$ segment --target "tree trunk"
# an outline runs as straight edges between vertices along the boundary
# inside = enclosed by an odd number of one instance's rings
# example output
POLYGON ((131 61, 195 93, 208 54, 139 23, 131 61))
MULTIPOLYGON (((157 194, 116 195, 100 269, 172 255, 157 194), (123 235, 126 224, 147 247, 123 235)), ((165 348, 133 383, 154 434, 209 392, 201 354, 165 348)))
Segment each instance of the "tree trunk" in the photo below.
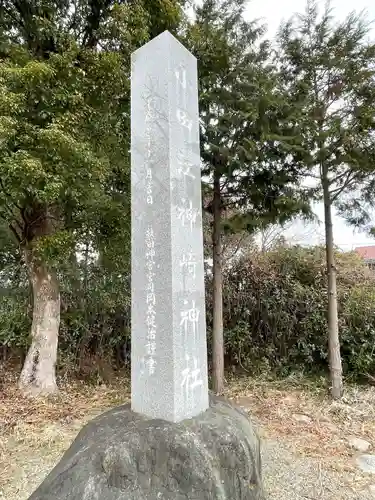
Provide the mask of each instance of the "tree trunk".
POLYGON ((46 265, 34 257, 32 248, 27 248, 24 253, 33 292, 33 317, 31 333, 32 342, 24 363, 19 382, 19 386, 22 391, 33 395, 50 394, 58 391, 55 374, 55 367, 57 356, 58 335, 60 319, 60 298, 58 282, 54 273, 47 269, 46 265))
POLYGON ((332 208, 329 190, 329 185, 328 172, 323 168, 323 174, 322 178, 324 202, 325 224, 326 250, 327 273, 328 279, 328 346, 329 362, 331 382, 331 392, 334 399, 341 398, 343 391, 342 370, 338 323, 338 310, 337 295, 336 270, 334 252, 332 213, 332 208))
POLYGON ((222 266, 222 245, 221 222, 222 211, 221 200, 220 176, 215 175, 214 180, 213 215, 213 310, 213 330, 212 334, 213 368, 212 378, 213 382, 213 391, 217 394, 222 394, 224 391, 224 347, 223 324, 223 289, 222 266))

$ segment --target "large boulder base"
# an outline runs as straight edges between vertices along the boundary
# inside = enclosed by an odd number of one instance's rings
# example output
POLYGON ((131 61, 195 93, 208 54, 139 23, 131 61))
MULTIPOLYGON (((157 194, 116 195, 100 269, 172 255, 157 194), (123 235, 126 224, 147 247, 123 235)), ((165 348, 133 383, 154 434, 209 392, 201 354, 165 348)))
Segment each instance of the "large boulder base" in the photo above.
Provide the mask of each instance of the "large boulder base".
POLYGON ((259 439, 252 424, 245 413, 222 398, 210 395, 210 409, 198 416, 176 424, 160 420, 151 420, 133 412, 128 404, 106 412, 93 420, 84 427, 60 461, 40 486, 28 500, 260 500, 264 498, 261 480, 261 464, 259 439))

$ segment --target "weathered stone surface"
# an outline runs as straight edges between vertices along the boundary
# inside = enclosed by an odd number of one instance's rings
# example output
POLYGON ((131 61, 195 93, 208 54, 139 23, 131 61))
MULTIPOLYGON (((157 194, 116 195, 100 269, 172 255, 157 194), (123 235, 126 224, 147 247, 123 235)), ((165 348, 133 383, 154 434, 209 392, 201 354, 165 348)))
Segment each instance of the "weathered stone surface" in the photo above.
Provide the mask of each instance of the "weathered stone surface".
POLYGON ((41 485, 28 500, 260 500, 264 498, 261 483, 259 439, 247 415, 222 398, 211 396, 209 409, 197 417, 178 423, 172 423, 162 420, 152 420, 133 412, 129 405, 120 406, 101 415, 85 426, 57 465, 41 485))

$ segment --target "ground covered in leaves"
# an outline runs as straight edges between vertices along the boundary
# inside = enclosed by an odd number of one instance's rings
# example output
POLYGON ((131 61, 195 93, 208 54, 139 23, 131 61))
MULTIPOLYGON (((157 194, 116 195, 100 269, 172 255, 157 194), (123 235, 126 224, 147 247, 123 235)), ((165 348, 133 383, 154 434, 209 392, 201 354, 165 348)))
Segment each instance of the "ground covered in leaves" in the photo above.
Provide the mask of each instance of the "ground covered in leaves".
MULTIPOLYGON (((371 445, 367 453, 375 453, 375 388, 348 387, 344 399, 339 402, 332 402, 326 395, 326 391, 317 384, 294 378, 281 381, 242 378, 229 381, 227 395, 248 411, 258 427, 263 443, 264 480, 268 500, 336 499, 365 500, 375 498, 375 475, 361 473, 356 464, 356 458, 359 452, 351 447, 350 439, 354 437, 364 439, 371 445)), ((129 383, 126 377, 115 379, 112 384, 90 385, 78 382, 61 384, 61 394, 53 399, 35 400, 19 396, 14 375, 0 377, 0 499, 13 500, 26 500, 56 463, 84 424, 96 415, 111 407, 129 401, 129 383)))

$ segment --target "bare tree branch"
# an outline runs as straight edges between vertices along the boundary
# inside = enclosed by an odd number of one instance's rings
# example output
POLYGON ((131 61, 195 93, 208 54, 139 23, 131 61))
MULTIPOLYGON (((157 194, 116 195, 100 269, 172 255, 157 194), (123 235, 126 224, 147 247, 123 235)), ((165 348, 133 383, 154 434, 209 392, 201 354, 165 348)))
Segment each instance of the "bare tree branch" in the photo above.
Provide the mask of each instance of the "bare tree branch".
POLYGON ((18 243, 20 244, 22 242, 22 238, 18 233, 15 227, 11 224, 9 224, 9 228, 15 237, 18 243))
MULTIPOLYGON (((240 248, 241 247, 243 242, 248 235, 249 234, 243 233, 240 237, 235 247, 230 256, 226 256, 223 260, 226 262, 230 261, 237 253, 240 248)), ((227 250, 230 245, 230 242, 228 242, 227 245, 223 245, 223 254, 225 254, 227 250)))
POLYGON ((358 173, 356 172, 352 171, 348 172, 345 180, 341 186, 335 189, 331 190, 330 191, 331 202, 333 203, 341 194, 350 184, 357 177, 358 173))

